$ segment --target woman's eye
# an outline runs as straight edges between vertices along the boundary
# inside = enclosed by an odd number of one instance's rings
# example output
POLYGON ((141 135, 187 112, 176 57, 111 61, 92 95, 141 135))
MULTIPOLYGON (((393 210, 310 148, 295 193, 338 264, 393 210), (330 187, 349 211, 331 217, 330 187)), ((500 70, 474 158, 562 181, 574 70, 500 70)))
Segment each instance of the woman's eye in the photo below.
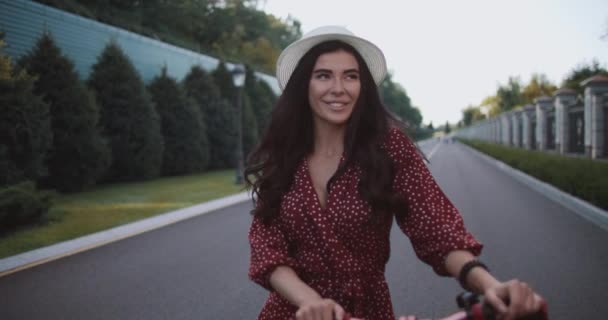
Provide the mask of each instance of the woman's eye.
POLYGON ((329 79, 329 74, 325 73, 320 73, 318 74, 317 74, 316 78, 319 79, 329 79))

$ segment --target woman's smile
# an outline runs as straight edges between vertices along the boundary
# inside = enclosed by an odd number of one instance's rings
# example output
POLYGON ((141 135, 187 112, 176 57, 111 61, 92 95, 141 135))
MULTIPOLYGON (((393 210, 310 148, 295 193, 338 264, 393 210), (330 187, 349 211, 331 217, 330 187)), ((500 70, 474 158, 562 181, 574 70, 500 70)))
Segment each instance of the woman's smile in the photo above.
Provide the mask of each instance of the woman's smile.
POLYGON ((308 97, 310 106, 313 112, 314 120, 317 125, 321 123, 340 126, 344 125, 349 119, 354 109, 355 105, 360 93, 361 86, 359 72, 359 65, 354 55, 343 50, 340 50, 320 55, 317 60, 310 79, 308 97))
POLYGON ((332 111, 336 111, 337 112, 345 110, 346 108, 349 104, 349 102, 344 102, 324 101, 326 105, 328 105, 332 111))

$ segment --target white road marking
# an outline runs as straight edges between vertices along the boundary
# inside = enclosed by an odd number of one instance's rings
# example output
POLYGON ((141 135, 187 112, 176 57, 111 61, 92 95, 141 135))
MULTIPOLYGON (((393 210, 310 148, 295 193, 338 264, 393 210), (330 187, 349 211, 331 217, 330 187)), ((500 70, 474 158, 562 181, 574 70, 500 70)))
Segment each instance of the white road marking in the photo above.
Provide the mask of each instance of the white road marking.
POLYGON ((441 145, 441 142, 437 142, 435 146, 431 151, 427 157, 428 160, 430 161, 433 155, 434 155, 441 145))

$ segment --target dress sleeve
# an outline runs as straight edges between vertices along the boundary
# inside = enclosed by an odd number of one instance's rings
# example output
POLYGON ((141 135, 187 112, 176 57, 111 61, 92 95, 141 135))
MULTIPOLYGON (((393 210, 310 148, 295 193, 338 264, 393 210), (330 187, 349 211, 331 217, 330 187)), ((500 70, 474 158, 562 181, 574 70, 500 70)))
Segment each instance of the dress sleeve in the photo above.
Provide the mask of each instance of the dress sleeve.
POLYGON ((249 272, 249 278, 256 283, 270 291, 274 290, 270 284, 269 277, 276 267, 283 265, 293 267, 295 264, 293 259, 289 255, 288 243, 282 231, 277 224, 277 219, 273 219, 272 223, 266 224, 262 223, 260 218, 254 217, 248 236, 251 249, 249 272))
POLYGON ((387 149, 396 167, 396 173, 393 183, 393 189, 407 200, 407 212, 396 214, 396 220, 399 227, 409 238, 417 256, 423 261, 431 266, 438 275, 445 276, 450 276, 445 267, 445 259, 448 253, 454 250, 467 250, 477 257, 481 252, 482 246, 465 228, 462 217, 456 208, 442 191, 432 176, 413 143, 399 129, 392 129, 389 135, 387 149))

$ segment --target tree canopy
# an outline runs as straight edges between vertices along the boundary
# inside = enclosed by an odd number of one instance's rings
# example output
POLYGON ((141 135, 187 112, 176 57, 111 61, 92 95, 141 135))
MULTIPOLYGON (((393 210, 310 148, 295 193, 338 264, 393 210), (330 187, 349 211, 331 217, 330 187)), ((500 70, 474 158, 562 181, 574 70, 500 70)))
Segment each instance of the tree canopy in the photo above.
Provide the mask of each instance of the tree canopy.
POLYGON ((93 97, 79 78, 73 64, 67 57, 63 55, 50 34, 45 33, 30 53, 20 59, 20 64, 37 77, 34 88, 36 94, 40 95, 49 106, 54 140, 47 160, 49 175, 44 181, 44 185, 64 191, 78 191, 94 185, 100 177, 104 174, 110 163, 110 150, 98 131, 99 111, 93 97))
POLYGON ((555 91, 557 91, 557 86, 551 83, 544 74, 533 74, 530 80, 526 86, 522 90, 523 103, 528 104, 533 104, 536 98, 543 96, 552 96, 555 91))
POLYGON ((35 79, 24 71, 14 71, 11 60, 2 51, 4 43, 0 34, 0 186, 5 186, 29 180, 39 180, 47 175, 46 156, 52 144, 52 137, 51 122, 48 104, 43 101, 41 97, 34 93, 34 83, 35 79))
POLYGON ((379 87, 379 92, 383 102, 387 107, 390 110, 411 126, 418 127, 422 122, 422 116, 419 109, 413 106, 410 99, 405 90, 401 85, 392 80, 392 76, 389 72, 379 87))
POLYGON ((248 97, 256 122, 258 136, 261 136, 270 119, 272 110, 277 99, 272 90, 266 82, 256 78, 252 68, 248 67, 247 68, 246 80, 244 89, 247 97, 248 97))
POLYGON ((222 98, 219 87, 216 84, 212 75, 208 73, 198 66, 193 66, 190 71, 183 81, 187 96, 192 98, 196 103, 201 111, 206 127, 210 151, 209 167, 213 169, 230 167, 234 164, 237 132, 236 131, 236 114, 233 102, 229 102, 222 98))
POLYGON ((101 112, 100 125, 102 129, 102 134, 107 138, 112 151, 113 158, 107 177, 110 181, 128 181, 145 179, 158 176, 160 172, 163 153, 163 138, 161 134, 159 117, 150 100, 144 84, 132 63, 117 44, 112 42, 107 45, 94 66, 88 82, 89 87, 95 91, 97 101, 101 112))
POLYGON ((207 137, 207 132, 200 109, 193 100, 188 98, 176 80, 168 76, 166 68, 163 68, 162 72, 149 84, 148 88, 157 111, 161 120, 161 130, 164 142, 164 148, 162 166, 162 175, 171 175, 184 174, 203 171, 207 167, 209 158, 209 145, 207 137))
POLYGON ((130 0, 76 0, 72 1, 54 0, 37 0, 41 2, 65 10, 170 43, 225 60, 238 61, 252 65, 257 69, 270 74, 274 73, 276 60, 281 50, 301 36, 301 23, 292 17, 283 20, 258 9, 258 0, 148 0, 144 1, 130 0))
POLYGON ((462 110, 462 126, 468 126, 476 122, 490 117, 494 117, 502 113, 527 104, 533 104, 536 98, 543 96, 552 96, 557 89, 555 85, 550 82, 544 74, 533 74, 527 84, 523 85, 518 77, 509 77, 507 84, 498 84, 495 94, 485 97, 479 105, 470 105, 462 110))
POLYGON ((449 122, 446 121, 446 123, 443 129, 443 130, 446 135, 451 133, 452 130, 450 125, 449 122))
POLYGON ((509 77, 508 83, 504 85, 499 85, 496 94, 498 102, 498 106, 501 113, 509 111, 516 107, 524 104, 524 99, 522 93, 522 86, 519 78, 515 77, 509 77))
POLYGON ((599 74, 608 76, 608 70, 600 64, 597 60, 594 60, 590 63, 582 63, 573 68, 565 77, 562 83, 562 87, 570 88, 576 90, 579 94, 583 94, 584 88, 580 85, 582 81, 599 74))
POLYGON ((462 119, 463 125, 468 126, 474 123, 475 122, 486 119, 486 115, 482 112, 480 107, 478 107, 470 105, 462 111, 463 115, 462 119))

